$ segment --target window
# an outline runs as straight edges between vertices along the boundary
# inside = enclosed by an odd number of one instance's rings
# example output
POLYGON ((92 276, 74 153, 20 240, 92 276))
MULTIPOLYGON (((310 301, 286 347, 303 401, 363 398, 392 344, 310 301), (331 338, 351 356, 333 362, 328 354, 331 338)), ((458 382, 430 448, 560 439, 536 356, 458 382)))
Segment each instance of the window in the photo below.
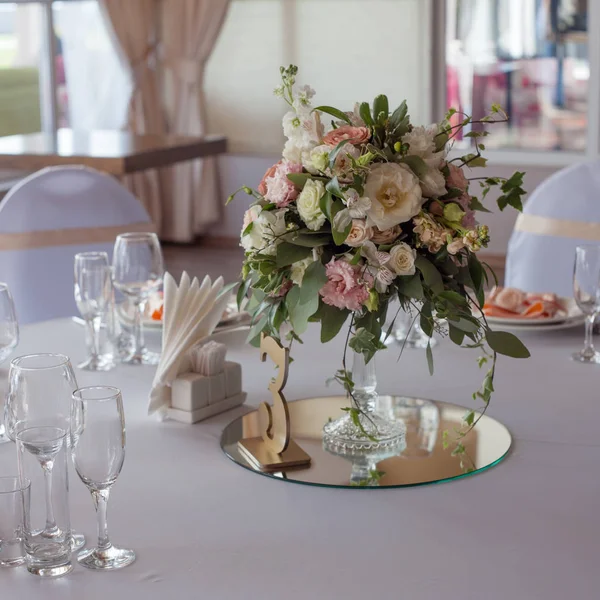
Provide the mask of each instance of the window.
POLYGON ((310 84, 317 91, 316 102, 351 110, 355 101, 372 101, 377 94, 387 93, 391 104, 398 104, 406 97, 415 122, 428 122, 430 118, 430 3, 426 0, 233 0, 214 52, 207 65, 206 82, 211 132, 227 134, 233 151, 258 153, 271 152, 279 153, 283 145, 280 116, 285 112, 285 104, 269 92, 279 84, 279 65, 297 64, 300 69, 298 82, 310 84))
POLYGON ((47 0, 10 2, 0 1, 0 135, 7 135, 40 131, 54 132, 58 127, 70 127, 76 129, 117 129, 124 123, 130 87, 127 71, 122 68, 110 36, 110 30, 96 0, 47 0))

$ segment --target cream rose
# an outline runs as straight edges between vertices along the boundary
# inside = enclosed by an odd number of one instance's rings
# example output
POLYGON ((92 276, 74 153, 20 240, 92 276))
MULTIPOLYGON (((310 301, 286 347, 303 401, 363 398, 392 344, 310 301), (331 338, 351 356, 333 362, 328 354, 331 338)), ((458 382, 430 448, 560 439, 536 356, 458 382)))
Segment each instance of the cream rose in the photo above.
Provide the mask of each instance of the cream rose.
POLYGON ((318 180, 307 179, 303 189, 296 201, 299 214, 309 229, 316 231, 321 228, 326 219, 325 214, 321 211, 319 203, 321 198, 325 192, 324 184, 318 180))
POLYGON ((413 275, 415 272, 416 249, 411 248, 407 243, 401 242, 390 249, 390 258, 385 266, 394 271, 398 275, 413 275))
POLYGON ((418 179, 406 165, 393 163, 382 163, 374 166, 369 174, 364 187, 364 196, 369 197, 371 201, 371 206, 367 213, 370 222, 375 225, 382 231, 409 220, 419 214, 423 201, 421 189, 418 179))
POLYGON ((331 150, 331 147, 326 145, 319 145, 311 150, 304 158, 302 163, 304 167, 309 173, 316 174, 319 172, 325 172, 329 167, 329 154, 331 150))
POLYGON ((354 219, 349 233, 344 243, 349 246, 354 247, 362 246, 365 241, 369 240, 372 236, 373 232, 372 228, 367 225, 365 220, 354 219))
POLYGON ((375 227, 372 238, 371 238, 374 243, 379 244, 388 244, 394 241, 401 235, 402 231, 401 227, 397 225, 389 229, 382 231, 375 227))
POLYGON ((420 179, 422 192, 423 196, 427 198, 438 198, 445 195, 447 191, 445 186, 446 180, 442 172, 435 168, 428 168, 426 174, 420 179))

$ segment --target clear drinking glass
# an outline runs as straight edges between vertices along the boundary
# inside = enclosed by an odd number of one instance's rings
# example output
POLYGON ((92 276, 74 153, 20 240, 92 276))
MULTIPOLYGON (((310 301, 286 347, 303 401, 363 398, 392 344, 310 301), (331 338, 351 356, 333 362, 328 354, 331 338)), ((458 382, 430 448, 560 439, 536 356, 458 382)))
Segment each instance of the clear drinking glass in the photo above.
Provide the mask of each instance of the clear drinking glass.
POLYGON ((73 394, 74 411, 82 415, 76 434, 74 435, 75 443, 73 455, 76 471, 91 493, 97 513, 98 525, 98 538, 97 547, 84 550, 78 555, 78 562, 87 568, 105 570, 122 568, 132 563, 136 559, 134 551, 113 546, 108 536, 107 519, 107 506, 110 490, 121 471, 125 455, 125 426, 122 396, 119 389, 108 386, 94 386, 77 389, 73 394))
POLYGON ((134 324, 133 329, 135 342, 133 350, 122 361, 129 364, 147 364, 154 365, 158 363, 159 355, 148 350, 144 343, 142 318, 147 301, 150 295, 158 290, 162 282, 164 269, 162 253, 158 237, 153 233, 128 233, 117 236, 113 254, 113 275, 115 288, 122 292, 134 306, 134 324))
MULTIPOLYGON (((0 364, 2 364, 15 349, 19 340, 19 328, 13 299, 7 284, 0 282, 0 364)), ((0 419, 0 443, 2 443, 10 441, 4 430, 4 423, 0 419)))
POLYGON ((20 482, 23 486, 28 481, 32 482, 29 503, 24 503, 24 545, 28 571, 36 575, 47 577, 57 577, 72 571, 71 555, 72 545, 68 493, 68 477, 67 458, 69 450, 68 445, 68 431, 60 427, 43 426, 21 429, 16 433, 17 455, 20 482))
MULTIPOLYGON (((78 428, 81 418, 72 402, 72 393, 78 387, 74 372, 68 357, 60 354, 33 354, 16 358, 11 362, 5 408, 5 421, 6 431, 11 440, 15 441, 17 433, 26 428, 45 426, 59 427, 72 434, 68 436, 68 446, 72 447, 74 432, 78 428)), ((82 547, 85 542, 84 535, 77 533, 73 533, 74 550, 82 547)))
POLYGON ((0 567, 9 567, 21 565, 25 562, 23 543, 23 524, 24 520, 23 507, 29 503, 30 483, 28 479, 21 484, 19 478, 15 476, 8 476, 0 478, 0 567))
POLYGON ((87 338, 90 357, 78 366, 79 368, 92 371, 105 371, 114 368, 115 364, 112 355, 102 355, 100 349, 100 328, 103 318, 111 308, 112 288, 111 273, 107 252, 84 252, 75 255, 74 266, 74 293, 77 307, 87 326, 87 338))
POLYGON ((596 351, 593 345, 593 328, 595 320, 600 311, 600 245, 581 245, 576 248, 576 255, 574 269, 574 297, 579 308, 586 315, 584 348, 572 355, 573 360, 586 363, 600 363, 600 353, 596 351))

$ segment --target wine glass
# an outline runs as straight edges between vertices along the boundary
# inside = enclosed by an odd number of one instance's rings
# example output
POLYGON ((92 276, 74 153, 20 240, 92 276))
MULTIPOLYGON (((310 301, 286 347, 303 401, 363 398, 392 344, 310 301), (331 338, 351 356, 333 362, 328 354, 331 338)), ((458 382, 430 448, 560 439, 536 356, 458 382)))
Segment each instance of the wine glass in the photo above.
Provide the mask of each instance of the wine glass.
MULTIPOLYGON (((5 403, 5 422, 6 432, 11 440, 15 441, 17 433, 24 429, 34 427, 59 427, 70 433, 67 437, 68 447, 72 450, 75 434, 83 417, 75 411, 78 407, 72 404, 72 393, 78 386, 70 360, 67 356, 60 354, 32 354, 19 357, 11 361, 9 373, 8 390, 5 403)), ((82 534, 73 533, 73 545, 75 549, 82 547, 86 540, 82 534)), ((51 506, 47 505, 47 513, 51 515, 51 506)))
POLYGON ((584 348, 580 351, 573 354, 573 360, 586 363, 600 363, 600 353, 593 347, 593 328, 595 320, 600 311, 600 245, 581 245, 576 248, 576 255, 574 269, 574 296, 577 304, 581 311, 586 315, 584 348))
POLYGON ((122 568, 132 563, 136 557, 134 551, 113 546, 109 539, 106 514, 110 489, 115 482, 122 468, 125 455, 125 427, 122 396, 118 388, 107 386, 91 386, 75 390, 73 394, 74 412, 83 415, 76 432, 73 456, 77 473, 92 495, 97 514, 98 524, 98 538, 97 547, 83 550, 78 556, 78 562, 87 568, 106 570, 122 568))
POLYGON ((154 365, 158 364, 159 355, 148 350, 144 344, 142 319, 147 301, 151 294, 157 291, 162 283, 163 271, 163 259, 160 244, 157 236, 153 233, 127 233, 117 236, 115 244, 113 258, 113 268, 114 286, 126 296, 134 306, 134 349, 123 359, 123 363, 134 364, 145 364, 154 365))
POLYGON ((87 337, 90 357, 77 366, 83 370, 97 371, 105 371, 114 368, 115 364, 111 356, 100 355, 100 329, 102 318, 110 307, 112 291, 111 273, 107 253, 103 252, 84 252, 75 255, 74 268, 74 293, 77 307, 86 324, 88 331, 87 337))
MULTIPOLYGON (((0 365, 4 362, 13 351, 17 345, 19 340, 19 328, 13 299, 7 284, 0 282, 0 365)), ((4 424, 0 421, 0 443, 9 442, 10 440, 4 431, 4 424)))

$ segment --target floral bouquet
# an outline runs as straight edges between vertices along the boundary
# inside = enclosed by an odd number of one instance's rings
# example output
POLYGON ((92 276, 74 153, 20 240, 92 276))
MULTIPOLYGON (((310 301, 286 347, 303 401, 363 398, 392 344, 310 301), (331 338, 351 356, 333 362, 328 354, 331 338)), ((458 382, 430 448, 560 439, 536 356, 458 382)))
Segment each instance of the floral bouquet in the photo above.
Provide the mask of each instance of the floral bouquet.
MULTIPOLYGON (((360 391, 345 363, 348 345, 368 363, 377 351, 385 349, 384 338, 391 333, 398 311, 386 327, 388 308, 394 299, 400 304, 396 309, 412 311, 429 337, 444 319, 446 333, 455 344, 483 349, 480 365, 491 362, 482 386, 473 396, 484 401, 483 414, 492 393, 497 352, 515 357, 528 357, 527 349, 510 333, 491 331, 481 311, 488 274, 476 253, 489 242, 488 226, 477 224, 476 211, 489 212, 475 194, 473 180, 477 180, 481 201, 495 185, 501 188, 497 203, 501 211, 508 205, 521 210, 523 172, 517 172, 508 179, 493 177, 469 177, 467 169, 485 166, 483 138, 489 133, 481 125, 507 119, 500 107, 493 106, 489 115, 477 121, 452 109, 441 123, 427 127, 412 125, 405 102, 391 112, 386 95, 377 96, 371 106, 365 101, 347 112, 328 106, 311 107, 314 92, 308 85, 295 90, 297 67, 281 68, 282 85, 274 90, 291 108, 282 119, 286 141, 282 159, 267 171, 256 189, 240 188, 256 199, 244 216, 241 243, 246 253, 238 299, 252 292, 248 310, 254 315, 249 340, 256 342, 262 332, 280 339, 283 324, 289 324, 287 339, 291 342, 305 332, 309 322, 320 322, 322 343, 333 339, 348 320, 349 324, 341 368, 335 376, 355 402, 346 415, 346 425, 359 430, 354 437, 375 440, 382 434, 357 397, 360 391), (450 160, 448 152, 458 133, 469 124, 476 126, 465 136, 474 140, 473 152, 450 160)), ((465 433, 476 422, 475 411, 467 412, 465 433)), ((426 348, 430 372, 434 372, 431 347, 426 348)))

